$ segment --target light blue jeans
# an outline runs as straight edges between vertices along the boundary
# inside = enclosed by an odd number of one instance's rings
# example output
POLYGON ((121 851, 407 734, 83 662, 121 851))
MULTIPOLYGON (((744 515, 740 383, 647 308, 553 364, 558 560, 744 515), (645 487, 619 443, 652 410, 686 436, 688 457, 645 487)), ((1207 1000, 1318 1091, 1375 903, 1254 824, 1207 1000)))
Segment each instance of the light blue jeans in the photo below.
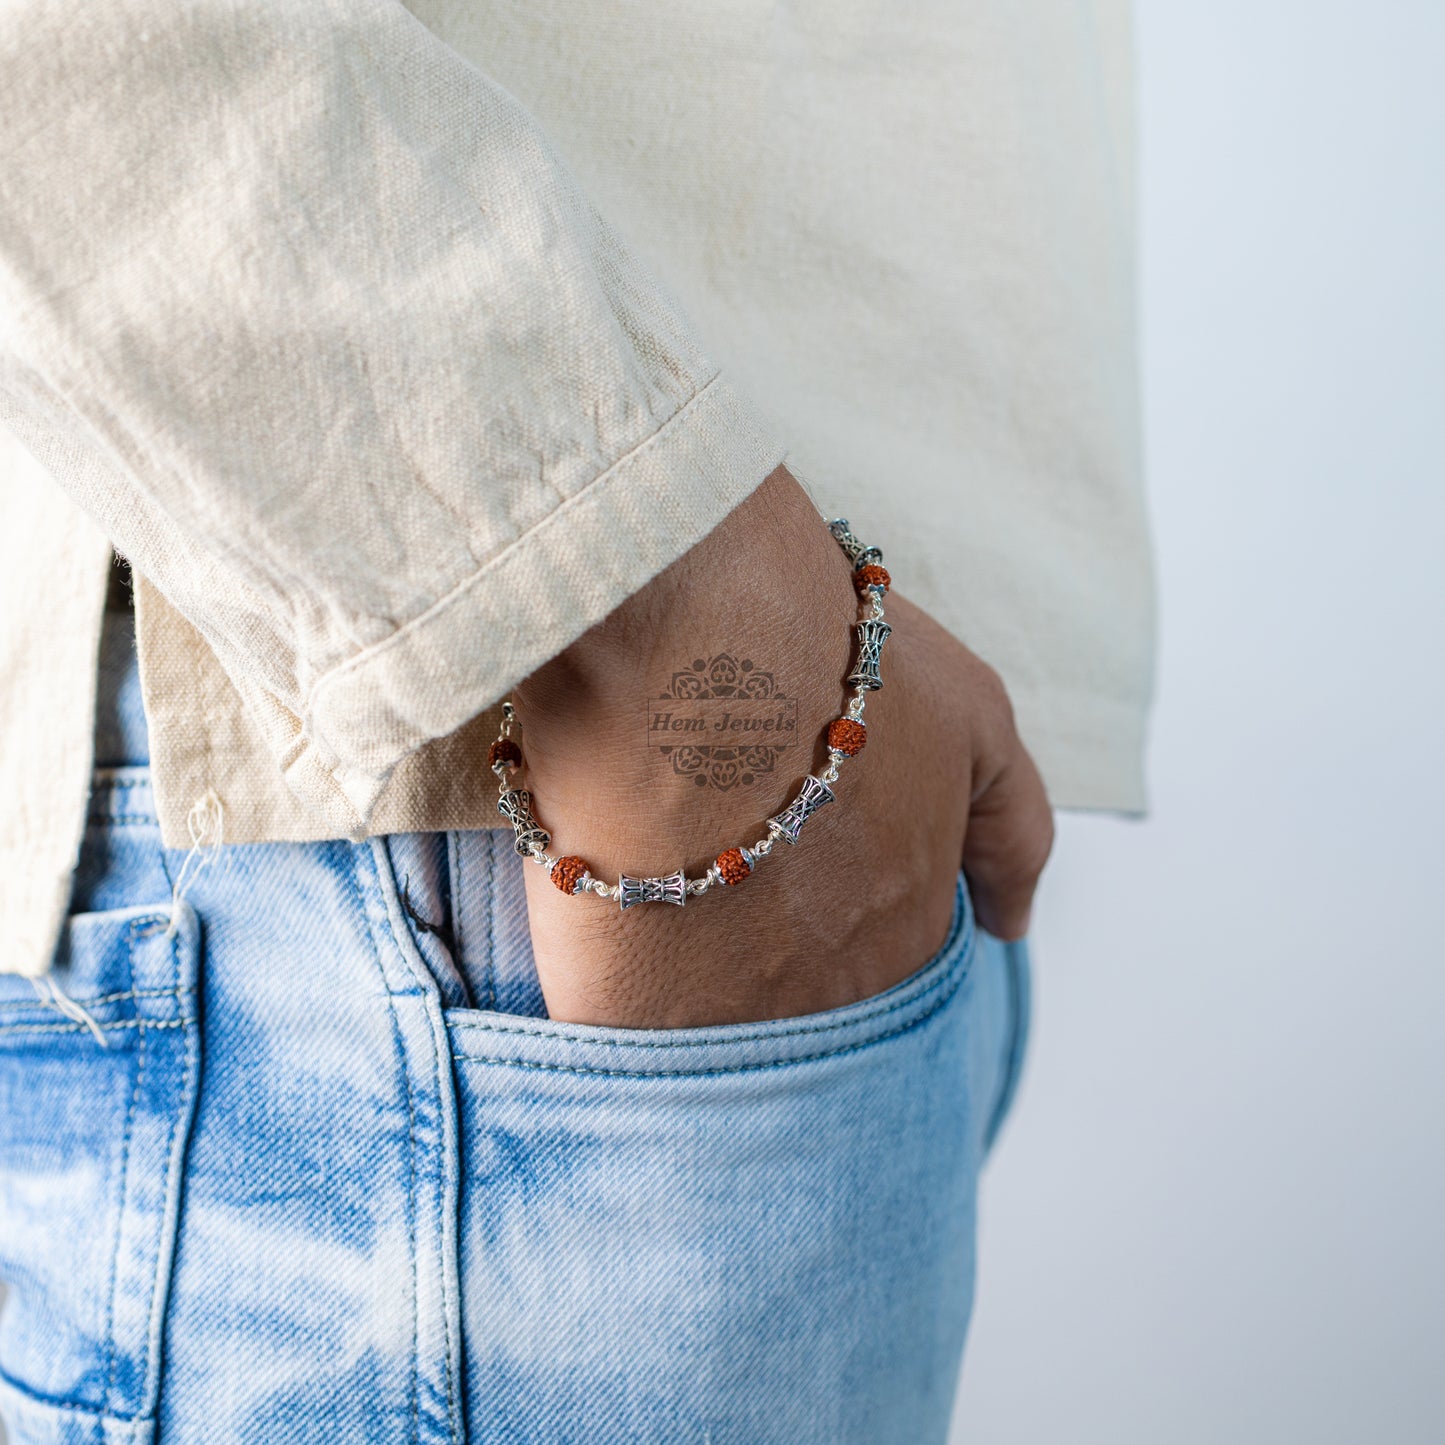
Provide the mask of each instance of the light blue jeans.
POLYGON ((12 1445, 220 1442, 657 1442, 661 1445, 912 1445, 945 1439, 973 1292, 976 1177, 1018 1080, 1028 1011, 1026 954, 977 932, 962 882, 948 942, 923 968, 880 997, 822 1014, 763 1023, 653 1032, 574 1026, 547 1019, 531 959, 520 867, 505 834, 487 831, 223 849, 173 909, 172 887, 184 855, 162 848, 151 802, 144 728, 126 626, 107 626, 92 814, 54 977, 88 1022, 16 977, 0 979, 0 1408, 12 1445))

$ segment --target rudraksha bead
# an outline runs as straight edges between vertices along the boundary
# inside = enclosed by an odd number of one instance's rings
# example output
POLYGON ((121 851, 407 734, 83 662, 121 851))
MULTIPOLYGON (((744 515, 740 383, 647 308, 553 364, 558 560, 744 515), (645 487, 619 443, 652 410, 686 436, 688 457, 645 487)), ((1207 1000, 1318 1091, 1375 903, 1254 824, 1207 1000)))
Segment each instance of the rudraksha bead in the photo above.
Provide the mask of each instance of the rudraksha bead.
POLYGON ((868 564, 858 569, 854 574, 854 585, 860 593, 876 588, 886 594, 891 584, 890 575, 886 568, 877 564, 868 564))
POLYGON ((720 854, 715 861, 720 876, 725 883, 731 886, 736 886, 749 876, 752 870, 750 865, 741 848, 732 847, 720 854))
POLYGON ((866 727, 861 721, 841 716, 830 723, 827 732, 827 743, 830 750, 849 756, 855 755, 862 750, 866 742, 866 727))
POLYGON ((517 742, 508 737, 496 739, 490 746, 488 754, 488 767, 494 769, 501 761, 514 766, 521 766, 522 754, 517 742))
POLYGON ((588 871, 588 866, 583 858, 575 856, 567 856, 558 860, 553 866, 550 873, 551 880, 558 889, 569 895, 574 894, 581 879, 588 871))

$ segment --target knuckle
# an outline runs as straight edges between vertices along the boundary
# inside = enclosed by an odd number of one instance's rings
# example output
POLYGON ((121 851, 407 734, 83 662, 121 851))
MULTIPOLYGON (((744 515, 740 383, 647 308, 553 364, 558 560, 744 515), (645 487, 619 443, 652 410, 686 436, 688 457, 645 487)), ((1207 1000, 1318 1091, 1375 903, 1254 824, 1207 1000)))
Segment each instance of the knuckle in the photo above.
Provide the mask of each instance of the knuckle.
POLYGON ((991 724, 1011 732, 1014 726, 1013 706, 1002 677, 992 666, 975 658, 975 672, 971 681, 974 694, 980 708, 991 724))

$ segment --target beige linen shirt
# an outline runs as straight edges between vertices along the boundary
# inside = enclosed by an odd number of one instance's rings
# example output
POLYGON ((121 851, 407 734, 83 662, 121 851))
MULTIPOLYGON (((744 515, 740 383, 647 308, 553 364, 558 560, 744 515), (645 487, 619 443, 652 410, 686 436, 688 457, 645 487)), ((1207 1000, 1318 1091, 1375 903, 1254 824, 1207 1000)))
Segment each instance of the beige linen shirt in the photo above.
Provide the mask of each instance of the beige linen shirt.
POLYGON ((902 588, 1001 670, 1057 805, 1139 811, 1152 649, 1152 582, 1137 455, 1129 20, 1118 0, 1062 6, 1027 0, 676 3, 464 0, 12 0, 0 14, 0 491, 8 560, 0 584, 0 971, 43 972, 66 904, 89 788, 96 651, 111 547, 133 562, 143 689, 165 842, 188 847, 187 818, 211 799, 230 843, 496 825, 495 788, 482 760, 500 697, 696 542, 786 457, 824 507, 882 546, 902 588))

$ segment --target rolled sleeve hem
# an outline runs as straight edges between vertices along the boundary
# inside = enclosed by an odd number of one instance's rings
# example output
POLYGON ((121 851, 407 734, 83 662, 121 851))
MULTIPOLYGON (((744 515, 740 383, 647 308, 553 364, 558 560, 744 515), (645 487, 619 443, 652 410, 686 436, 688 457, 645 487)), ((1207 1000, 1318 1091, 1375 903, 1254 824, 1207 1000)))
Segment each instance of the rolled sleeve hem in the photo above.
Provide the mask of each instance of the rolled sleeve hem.
POLYGON ((473 573, 422 615, 318 678, 308 701, 301 743, 284 766, 289 783, 305 802, 334 809, 338 789, 364 824, 396 763, 426 742, 453 732, 566 647, 699 541, 747 497, 783 459, 785 450, 767 419, 719 373, 697 391, 664 425, 473 573))

